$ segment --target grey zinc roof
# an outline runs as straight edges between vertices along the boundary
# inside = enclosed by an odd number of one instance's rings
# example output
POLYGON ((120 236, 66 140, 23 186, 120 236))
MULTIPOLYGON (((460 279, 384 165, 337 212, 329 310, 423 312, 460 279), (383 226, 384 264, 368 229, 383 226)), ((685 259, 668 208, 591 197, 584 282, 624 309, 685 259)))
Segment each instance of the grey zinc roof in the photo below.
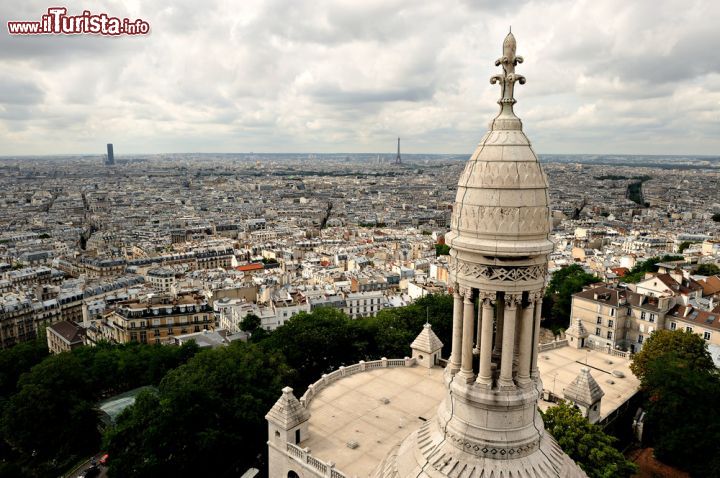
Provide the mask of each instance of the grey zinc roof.
POLYGON ((426 323, 420 333, 412 343, 411 345, 411 349, 420 351, 428 354, 433 353, 439 350, 443 347, 443 344, 434 332, 433 332, 430 324, 426 323))
POLYGON ((582 367, 579 374, 564 390, 564 396, 565 398, 584 405, 589 406, 595 403, 603 397, 604 393, 597 382, 592 376, 587 367, 582 367))

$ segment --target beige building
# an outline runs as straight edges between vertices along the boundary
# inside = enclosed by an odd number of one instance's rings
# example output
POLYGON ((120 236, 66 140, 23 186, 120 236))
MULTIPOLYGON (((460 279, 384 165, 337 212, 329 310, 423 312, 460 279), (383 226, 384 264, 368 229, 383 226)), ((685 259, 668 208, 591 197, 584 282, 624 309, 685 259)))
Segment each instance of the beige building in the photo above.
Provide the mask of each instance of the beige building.
POLYGON ((670 330, 684 330, 698 334, 709 344, 713 345, 720 346, 720 307, 711 312, 698 310, 691 306, 677 305, 668 312, 666 319, 666 328, 670 330))
POLYGON ((65 321, 60 321, 46 328, 47 343, 50 353, 55 354, 69 351, 84 344, 84 333, 83 328, 73 322, 65 321))
POLYGON ((174 296, 160 296, 152 297, 144 301, 129 301, 119 303, 116 310, 101 320, 97 325, 102 330, 100 334, 107 339, 119 343, 134 341, 144 343, 174 343, 174 336, 190 333, 216 329, 214 313, 204 296, 196 293, 185 293, 174 296))
POLYGON ((632 353, 638 352, 647 338, 656 330, 664 329, 688 328, 703 336, 710 344, 720 343, 717 332, 713 333, 715 321, 711 317, 720 316, 720 309, 717 314, 697 308, 690 304, 702 298, 703 286, 679 272, 650 275, 635 286, 635 291, 609 284, 599 284, 572 296, 571 322, 575 324, 579 319, 587 332, 586 345, 595 348, 606 348, 626 350, 632 353), (697 317, 704 319, 698 321, 697 317))
POLYGON ((175 273, 173 269, 168 267, 156 267, 148 270, 146 274, 146 281, 151 284, 154 289, 165 293, 169 293, 174 289, 176 281, 175 278, 175 273))

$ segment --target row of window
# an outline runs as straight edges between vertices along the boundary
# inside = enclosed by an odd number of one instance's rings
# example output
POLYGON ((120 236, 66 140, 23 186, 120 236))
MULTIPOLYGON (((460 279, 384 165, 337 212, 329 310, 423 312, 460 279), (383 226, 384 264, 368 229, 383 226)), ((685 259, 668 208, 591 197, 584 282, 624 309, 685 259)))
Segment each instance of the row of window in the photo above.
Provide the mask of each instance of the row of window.
MULTIPOLYGON (((613 332, 612 331, 608 331, 606 335, 606 337, 608 340, 612 340, 613 334, 613 332)), ((595 333, 596 336, 601 336, 601 330, 598 326, 598 328, 596 328, 595 333)))
MULTIPOLYGON (((711 337, 711 332, 707 331, 703 331, 703 336, 704 340, 709 341, 711 337)), ((670 329, 672 330, 676 330, 677 326, 676 322, 671 322, 670 325, 670 329)), ((686 332, 693 332, 693 327, 689 326, 685 327, 686 332)))
MULTIPOLYGON (((130 341, 139 341, 143 343, 147 343, 147 332, 143 331, 139 335, 135 332, 130 332, 130 341)), ((158 328, 153 331, 153 337, 155 337, 156 342, 159 343, 160 332, 158 328)), ((195 325, 193 329, 194 332, 200 332, 201 330, 199 325, 195 325)), ((169 327, 168 331, 168 335, 174 335, 173 329, 169 327)), ((183 334, 187 334, 187 329, 183 328, 180 333, 183 334)), ((208 326, 204 326, 204 330, 208 330, 208 326)))
MULTIPOLYGON (((169 326, 174 325, 175 323, 174 318, 166 318, 164 324, 163 324, 162 319, 152 319, 151 323, 153 327, 159 327, 163 325, 169 326)), ((147 321, 141 321, 137 322, 133 321, 130 321, 130 328, 137 328, 135 327, 144 328, 147 326, 147 321)), ((193 316, 192 323, 200 323, 200 316, 193 316)), ((182 321, 178 321, 178 325, 185 325, 191 322, 184 320, 182 321)), ((208 322, 208 315, 202 315, 202 322, 208 322)))
POLYGON ((656 314, 652 313, 648 314, 644 311, 641 311, 640 318, 642 320, 647 320, 650 322, 655 322, 656 316, 656 314))

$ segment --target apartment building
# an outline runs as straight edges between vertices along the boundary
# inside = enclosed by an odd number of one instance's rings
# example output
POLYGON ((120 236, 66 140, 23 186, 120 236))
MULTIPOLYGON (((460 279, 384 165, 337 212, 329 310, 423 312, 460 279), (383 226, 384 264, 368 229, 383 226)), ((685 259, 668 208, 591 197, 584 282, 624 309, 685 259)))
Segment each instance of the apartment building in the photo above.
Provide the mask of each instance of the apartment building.
POLYGON ((371 292, 360 292, 347 294, 343 311, 353 319, 361 317, 375 316, 381 310, 387 306, 387 300, 381 291, 373 291, 371 292))
POLYGON ((720 311, 716 313, 701 309, 697 304, 702 297, 702 286, 693 280, 678 273, 672 273, 649 275, 635 286, 635 291, 612 284, 602 284, 572 295, 571 323, 575 323, 579 318, 588 333, 587 344, 592 347, 608 347, 636 352, 640 350, 645 340, 656 330, 683 328, 697 333, 710 343, 720 342, 720 338, 717 327, 720 311))
POLYGON ((172 296, 166 295, 147 298, 142 301, 132 300, 118 303, 116 310, 105 317, 97 324, 102 330, 101 335, 107 339, 120 343, 135 341, 143 343, 172 343, 176 335, 198 332, 205 330, 215 330, 215 318, 214 313, 205 296, 194 292, 189 292, 172 296))
POLYGON ((61 321, 47 327, 46 334, 47 342, 50 353, 57 354, 64 352, 68 352, 84 344, 84 329, 74 322, 66 321, 61 321))

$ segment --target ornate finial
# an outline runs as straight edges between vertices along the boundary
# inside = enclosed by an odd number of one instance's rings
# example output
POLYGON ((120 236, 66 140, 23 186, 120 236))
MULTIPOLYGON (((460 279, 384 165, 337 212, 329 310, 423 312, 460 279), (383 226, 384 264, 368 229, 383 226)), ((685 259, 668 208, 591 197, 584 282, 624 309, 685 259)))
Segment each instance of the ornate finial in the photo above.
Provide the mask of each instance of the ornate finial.
POLYGON ((515 67, 519 64, 523 62, 523 58, 516 55, 516 41, 511 29, 503 43, 503 56, 494 62, 496 66, 502 65, 504 72, 502 75, 494 75, 490 80, 491 84, 500 83, 502 96, 498 102, 501 106, 501 111, 499 117, 504 116, 508 116, 515 117, 513 110, 513 105, 517 102, 514 98, 514 85, 516 81, 523 85, 526 81, 524 76, 515 73, 515 67))

